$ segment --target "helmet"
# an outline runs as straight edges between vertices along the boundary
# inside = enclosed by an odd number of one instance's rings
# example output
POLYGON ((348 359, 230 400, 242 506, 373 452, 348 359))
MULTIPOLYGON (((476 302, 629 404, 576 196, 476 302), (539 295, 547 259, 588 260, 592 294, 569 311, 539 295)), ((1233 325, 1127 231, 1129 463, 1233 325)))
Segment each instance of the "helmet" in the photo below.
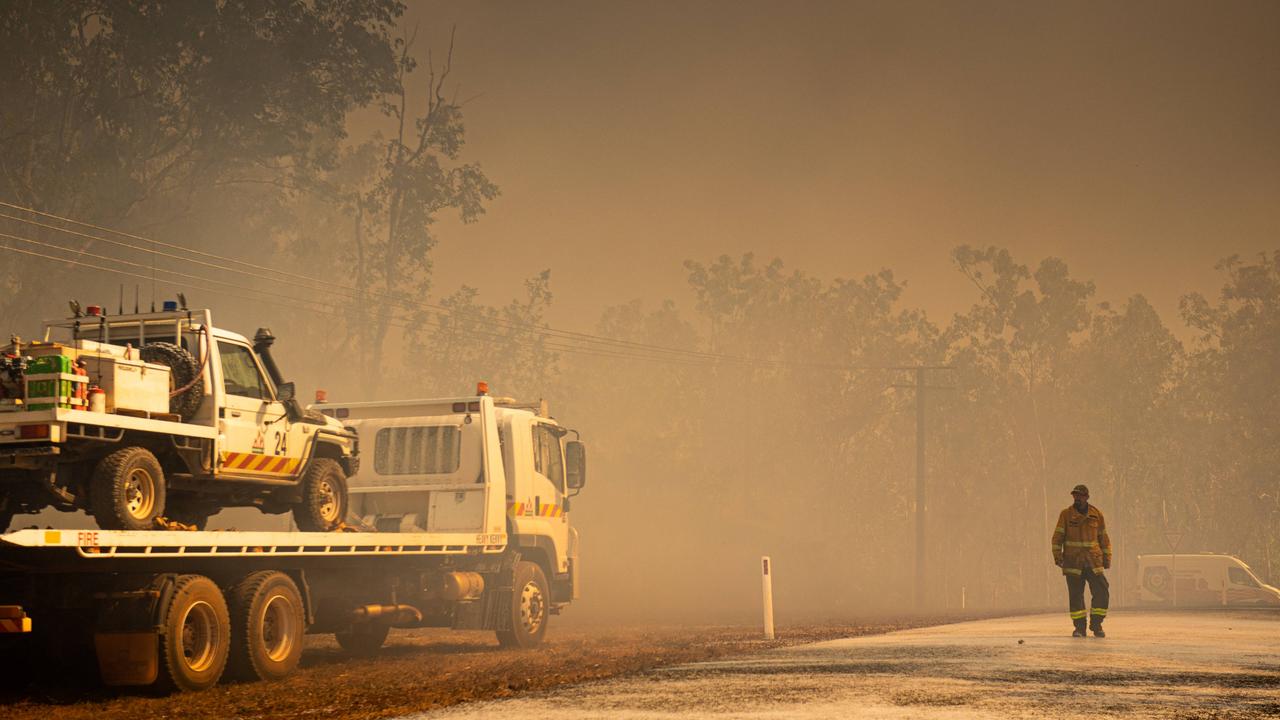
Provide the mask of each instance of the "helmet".
POLYGON ((1080 494, 1086 497, 1090 495, 1089 491, 1086 485, 1082 484, 1078 484, 1072 489, 1071 494, 1080 494))

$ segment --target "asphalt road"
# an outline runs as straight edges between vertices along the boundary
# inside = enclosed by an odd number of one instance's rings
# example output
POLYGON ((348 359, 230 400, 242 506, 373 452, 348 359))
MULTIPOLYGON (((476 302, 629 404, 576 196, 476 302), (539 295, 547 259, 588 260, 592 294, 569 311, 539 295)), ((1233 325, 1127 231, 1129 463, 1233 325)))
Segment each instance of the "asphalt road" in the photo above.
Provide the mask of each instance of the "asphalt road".
POLYGON ((514 717, 531 718, 1038 718, 1071 717, 1259 718, 1280 716, 1280 614, 1272 612, 1120 612, 1107 619, 1108 638, 1072 639, 1066 613, 978 621, 784 648, 738 659, 690 664, 506 700, 477 703, 410 717, 417 719, 514 717))

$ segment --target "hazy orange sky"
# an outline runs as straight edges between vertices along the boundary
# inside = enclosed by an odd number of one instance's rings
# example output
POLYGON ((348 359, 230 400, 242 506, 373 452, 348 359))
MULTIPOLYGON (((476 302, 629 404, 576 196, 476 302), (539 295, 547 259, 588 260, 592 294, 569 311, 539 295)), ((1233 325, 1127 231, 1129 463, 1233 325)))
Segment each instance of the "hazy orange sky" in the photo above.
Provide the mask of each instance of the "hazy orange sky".
POLYGON ((911 284, 907 298, 940 321, 974 301, 971 289, 950 264, 948 250, 959 243, 1008 246, 1026 263, 1052 254, 1067 259, 1076 274, 1095 279, 1104 300, 1145 292, 1173 324, 1178 296, 1187 290, 1217 291, 1217 259, 1280 248, 1280 5, 1272 2, 1021 2, 411 2, 405 23, 420 25, 420 47, 445 48, 450 26, 458 27, 454 77, 467 98, 468 160, 479 160, 504 193, 481 222, 470 227, 441 226, 435 290, 444 293, 464 283, 479 287, 488 302, 502 302, 519 292, 521 280, 549 266, 557 299, 553 324, 589 328, 602 306, 637 298, 688 300, 681 261, 749 251, 828 278, 858 276, 887 266, 911 284))

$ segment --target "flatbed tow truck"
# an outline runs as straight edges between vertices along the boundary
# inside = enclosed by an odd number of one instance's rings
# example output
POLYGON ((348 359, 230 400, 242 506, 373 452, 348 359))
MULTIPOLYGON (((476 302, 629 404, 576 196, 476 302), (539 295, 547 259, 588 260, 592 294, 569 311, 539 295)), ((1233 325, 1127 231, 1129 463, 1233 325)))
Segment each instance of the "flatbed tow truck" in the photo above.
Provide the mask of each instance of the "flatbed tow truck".
POLYGON ((568 523, 569 498, 585 485, 585 448, 540 407, 492 397, 483 386, 475 396, 427 400, 319 405, 314 407, 360 435, 362 448, 373 456, 348 483, 359 532, 170 531, 23 529, 0 536, 0 641, 70 646, 92 644, 103 683, 191 691, 211 687, 223 677, 272 680, 288 676, 299 664, 303 633, 334 633, 341 647, 354 654, 371 654, 381 647, 391 627, 444 627, 493 630, 503 645, 528 648, 542 643, 549 619, 578 595, 577 534, 568 523))

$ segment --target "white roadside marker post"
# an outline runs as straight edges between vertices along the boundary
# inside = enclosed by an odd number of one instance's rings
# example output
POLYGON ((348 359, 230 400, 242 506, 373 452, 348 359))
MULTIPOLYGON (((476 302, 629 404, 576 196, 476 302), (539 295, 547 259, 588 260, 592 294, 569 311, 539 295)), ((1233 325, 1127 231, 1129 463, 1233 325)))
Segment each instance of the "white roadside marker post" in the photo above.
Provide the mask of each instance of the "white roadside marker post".
POLYGON ((762 556, 762 582, 763 604, 764 636, 767 641, 775 639, 772 593, 771 570, 771 559, 767 556, 762 556))

